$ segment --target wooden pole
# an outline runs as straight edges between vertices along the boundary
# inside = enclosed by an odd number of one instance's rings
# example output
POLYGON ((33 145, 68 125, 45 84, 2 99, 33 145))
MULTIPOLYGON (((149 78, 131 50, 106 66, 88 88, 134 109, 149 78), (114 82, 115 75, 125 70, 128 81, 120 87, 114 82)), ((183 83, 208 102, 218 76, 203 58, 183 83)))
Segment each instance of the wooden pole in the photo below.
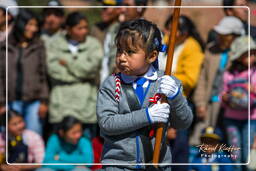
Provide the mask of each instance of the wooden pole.
MULTIPOLYGON (((171 28, 171 33, 169 39, 167 59, 165 71, 165 75, 171 75, 172 66, 174 50, 175 46, 176 36, 178 24, 178 22, 180 14, 180 8, 175 8, 173 14, 173 16, 171 28)), ((163 123, 159 123, 158 126, 156 133, 156 137, 154 149, 153 158, 153 163, 156 168, 158 168, 157 162, 158 164, 159 160, 162 138, 164 125, 163 123)), ((175 0, 175 6, 181 6, 181 0, 175 0)), ((166 97, 162 97, 162 99, 161 103, 167 102, 166 97)))

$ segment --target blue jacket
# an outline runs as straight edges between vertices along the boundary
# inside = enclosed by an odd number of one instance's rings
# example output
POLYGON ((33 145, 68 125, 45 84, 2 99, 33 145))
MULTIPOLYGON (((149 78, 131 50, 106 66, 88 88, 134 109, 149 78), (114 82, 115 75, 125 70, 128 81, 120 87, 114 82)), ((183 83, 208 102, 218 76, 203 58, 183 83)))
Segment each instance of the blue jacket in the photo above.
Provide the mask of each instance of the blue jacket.
MULTIPOLYGON (((58 135, 54 134, 48 139, 45 156, 43 163, 93 163, 93 151, 91 143, 87 138, 81 137, 78 143, 79 144, 74 145, 63 141, 58 135), (53 159, 57 154, 60 158, 57 160, 53 159)), ((55 169, 58 170, 58 169, 63 170, 70 170, 75 168, 77 166, 71 165, 49 165, 44 167, 55 169)))

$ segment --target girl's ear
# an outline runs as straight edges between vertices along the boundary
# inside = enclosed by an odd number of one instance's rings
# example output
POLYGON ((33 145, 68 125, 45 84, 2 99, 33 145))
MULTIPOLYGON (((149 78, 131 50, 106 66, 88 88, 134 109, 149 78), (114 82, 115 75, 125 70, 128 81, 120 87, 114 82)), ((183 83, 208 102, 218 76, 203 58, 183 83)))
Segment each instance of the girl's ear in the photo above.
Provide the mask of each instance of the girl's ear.
POLYGON ((157 59, 158 55, 159 52, 155 50, 153 51, 149 54, 147 58, 147 61, 150 65, 152 63, 157 59))

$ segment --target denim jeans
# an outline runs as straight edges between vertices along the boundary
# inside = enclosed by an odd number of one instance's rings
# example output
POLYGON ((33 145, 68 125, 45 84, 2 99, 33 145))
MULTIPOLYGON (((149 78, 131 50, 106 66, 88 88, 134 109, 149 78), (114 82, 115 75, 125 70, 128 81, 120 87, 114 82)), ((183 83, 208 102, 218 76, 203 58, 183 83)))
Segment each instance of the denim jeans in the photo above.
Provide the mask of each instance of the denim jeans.
MULTIPOLYGON (((248 133, 250 137, 250 146, 252 145, 254 136, 256 135, 256 120, 251 120, 250 123, 250 132, 248 132, 249 124, 248 125, 248 120, 239 120, 227 119, 227 117, 224 121, 226 128, 228 139, 228 145, 232 145, 241 149, 233 152, 232 154, 237 156, 237 158, 233 161, 236 163, 247 163, 249 154, 248 148, 252 148, 250 147, 249 146, 248 137, 248 133)), ((235 171, 240 171, 242 170, 242 166, 237 166, 239 165, 235 166, 235 171)))
POLYGON ((37 132, 40 135, 42 135, 42 121, 39 116, 38 111, 39 111, 40 101, 38 100, 34 100, 36 101, 31 101, 27 102, 23 101, 13 101, 8 104, 9 109, 14 110, 22 114, 22 115, 24 119, 26 124, 26 128, 33 131, 37 132))

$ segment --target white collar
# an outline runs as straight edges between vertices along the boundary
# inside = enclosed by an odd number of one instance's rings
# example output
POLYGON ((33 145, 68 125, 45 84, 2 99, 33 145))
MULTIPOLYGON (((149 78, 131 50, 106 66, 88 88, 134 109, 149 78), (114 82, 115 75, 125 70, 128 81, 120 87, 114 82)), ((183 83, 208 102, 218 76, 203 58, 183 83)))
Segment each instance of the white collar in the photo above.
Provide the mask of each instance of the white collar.
MULTIPOLYGON (((153 80, 151 81, 157 80, 157 72, 155 68, 151 65, 148 70, 142 77, 146 78, 148 80, 153 80)), ((137 76, 129 76, 122 73, 121 72, 121 77, 122 81, 123 81, 128 84, 134 82, 135 82, 135 80, 139 77, 137 76)))

